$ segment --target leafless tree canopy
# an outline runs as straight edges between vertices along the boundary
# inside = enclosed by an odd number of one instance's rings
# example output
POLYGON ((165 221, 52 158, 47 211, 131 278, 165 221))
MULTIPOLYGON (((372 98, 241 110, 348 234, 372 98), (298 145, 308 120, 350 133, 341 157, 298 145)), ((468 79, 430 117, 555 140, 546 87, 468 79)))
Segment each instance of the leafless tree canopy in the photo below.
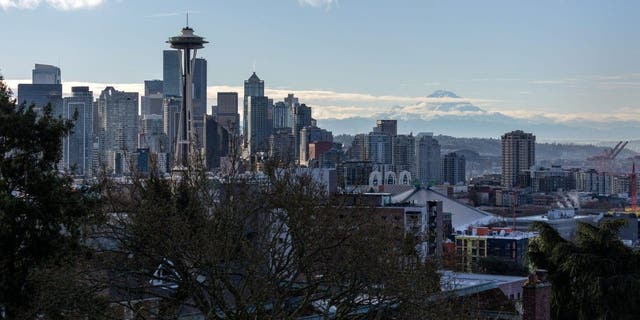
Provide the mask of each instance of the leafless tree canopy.
POLYGON ((307 176, 296 175, 285 169, 270 168, 267 175, 226 174, 223 178, 214 177, 196 168, 189 168, 170 179, 164 179, 152 174, 148 179, 134 179, 128 183, 104 182, 103 189, 105 213, 110 222, 95 235, 101 239, 105 270, 102 274, 123 306, 132 309, 138 317, 152 316, 170 319, 193 312, 202 314, 208 319, 292 319, 312 315, 334 319, 387 318, 405 315, 401 318, 432 318, 428 315, 449 313, 453 308, 442 308, 442 296, 437 302, 432 298, 439 290, 441 280, 432 264, 420 262, 411 237, 405 237, 403 231, 372 217, 370 207, 348 206, 325 192, 323 187, 307 176), (135 303, 145 299, 155 304, 135 303))

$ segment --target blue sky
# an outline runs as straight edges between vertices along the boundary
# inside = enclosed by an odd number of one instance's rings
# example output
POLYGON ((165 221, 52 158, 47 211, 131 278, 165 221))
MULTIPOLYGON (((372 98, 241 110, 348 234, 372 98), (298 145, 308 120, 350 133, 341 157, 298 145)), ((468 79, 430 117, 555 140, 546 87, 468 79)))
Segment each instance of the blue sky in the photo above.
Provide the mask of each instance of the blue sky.
POLYGON ((212 43, 199 54, 208 60, 210 97, 218 90, 238 87, 249 75, 254 65, 273 95, 282 95, 288 91, 299 92, 302 98, 308 97, 319 119, 343 112, 342 117, 350 117, 370 110, 417 102, 437 89, 450 90, 486 109, 522 118, 545 116, 561 121, 600 120, 614 117, 620 121, 639 115, 640 87, 640 1, 458 1, 402 0, 388 1, 366 0, 241 0, 227 1, 103 0, 0 0, 0 25, 4 31, 3 48, 0 52, 0 72, 11 81, 28 79, 34 62, 61 65, 64 81, 118 84, 141 84, 144 79, 161 78, 161 50, 168 48, 164 41, 184 26, 184 11, 191 11, 190 26, 212 43), (313 95, 321 89, 323 96, 313 95))

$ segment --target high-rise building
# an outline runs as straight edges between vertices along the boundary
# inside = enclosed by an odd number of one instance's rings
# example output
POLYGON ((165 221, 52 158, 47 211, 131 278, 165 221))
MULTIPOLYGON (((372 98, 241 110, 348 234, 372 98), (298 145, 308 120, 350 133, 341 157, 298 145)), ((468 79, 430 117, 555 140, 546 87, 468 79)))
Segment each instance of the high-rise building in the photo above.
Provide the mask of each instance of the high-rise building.
POLYGON ((32 71, 32 84, 61 84, 61 70, 57 67, 50 65, 39 64, 35 64, 35 68, 32 71))
POLYGON ((312 167, 320 167, 321 163, 321 157, 328 152, 334 148, 333 143, 328 141, 315 141, 308 144, 308 155, 307 166, 312 167))
POLYGON ((291 131, 290 128, 274 128, 274 130, 270 137, 270 141, 269 156, 271 159, 276 160, 284 164, 288 164, 295 160, 294 158, 295 150, 295 140, 291 131))
POLYGON ((177 50, 163 50, 163 92, 165 96, 171 96, 176 97, 182 95, 181 90, 180 58, 180 52, 177 50))
POLYGON ((301 156, 300 151, 301 137, 300 133, 302 129, 308 126, 311 126, 312 119, 311 114, 311 108, 306 106, 305 104, 300 104, 293 107, 292 120, 292 132, 294 136, 296 143, 296 152, 295 156, 298 160, 301 156))
POLYGON ((375 164, 392 164, 392 136, 387 134, 375 132, 371 132, 366 137, 367 142, 366 144, 367 160, 368 160, 375 164))
POLYGON ((138 93, 118 91, 112 87, 106 87, 101 93, 96 103, 100 121, 98 135, 99 134, 101 163, 110 171, 119 172, 126 172, 127 160, 127 155, 131 155, 137 150, 138 120, 138 93))
POLYGON ((363 161, 368 160, 367 147, 367 134, 356 134, 353 139, 351 148, 349 150, 349 160, 358 161, 363 161))
POLYGON ((415 162, 416 156, 415 147, 416 145, 414 136, 411 134, 409 135, 397 135, 392 137, 392 157, 393 165, 396 171, 396 172, 407 171, 411 173, 412 178, 416 178, 416 167, 415 162))
POLYGON ((204 147, 204 153, 207 170, 212 170, 220 167, 220 158, 228 155, 229 151, 229 135, 227 130, 225 127, 218 124, 213 116, 206 116, 205 121, 205 134, 203 143, 204 147))
MULTIPOLYGON (((249 130, 250 132, 249 109, 249 97, 264 97, 264 81, 257 76, 255 72, 253 72, 249 79, 245 80, 244 85, 243 117, 243 143, 246 148, 248 145, 250 135, 249 130)), ((264 104, 268 104, 267 100, 264 104)))
POLYGON ((166 152, 163 116, 155 114, 142 114, 140 122, 140 130, 138 147, 144 149, 148 149, 153 155, 161 152, 166 152))
POLYGON ((186 25, 179 35, 171 37, 167 41, 173 49, 177 49, 182 59, 182 63, 179 63, 179 67, 181 79, 182 104, 180 111, 180 117, 176 141, 175 164, 174 170, 182 170, 188 166, 193 154, 192 152, 199 149, 199 143, 198 130, 201 130, 203 119, 198 116, 196 112, 201 111, 194 108, 194 98, 205 99, 204 105, 206 109, 206 64, 196 58, 198 49, 203 49, 205 44, 209 42, 203 38, 195 34, 193 29, 186 25), (196 75, 196 69, 200 69, 197 84, 194 84, 194 78, 196 75), (196 90, 200 90, 199 96, 194 95, 196 90), (204 76, 204 88, 202 86, 202 80, 204 76), (200 92, 204 89, 204 98, 200 92))
POLYGON ((446 154, 442 159, 442 183, 448 183, 453 185, 466 182, 466 162, 465 157, 454 152, 446 154))
POLYGON ((88 177, 92 175, 92 152, 94 135, 93 124, 93 92, 88 89, 90 88, 86 87, 72 87, 72 96, 64 98, 63 109, 63 117, 66 119, 74 119, 74 127, 70 134, 63 139, 63 166, 67 169, 74 169, 73 174, 88 177))
POLYGON ((273 122, 273 129, 287 128, 291 129, 288 124, 290 115, 289 114, 289 107, 283 102, 277 102, 273 107, 273 116, 272 114, 273 122))
POLYGON ((426 185, 439 184, 441 179, 441 147, 438 141, 434 138, 432 133, 422 133, 417 136, 416 157, 416 165, 417 177, 421 183, 426 185))
POLYGON ((207 104, 207 61, 202 58, 197 58, 194 65, 193 82, 193 106, 192 123, 198 146, 202 146, 204 131, 204 118, 206 114, 207 104))
POLYGON ((377 120, 376 125, 375 129, 374 127, 374 132, 379 133, 387 134, 391 136, 396 136, 397 134, 397 120, 377 120))
POLYGON ((247 120, 247 142, 248 154, 252 156, 255 152, 262 151, 268 151, 269 143, 269 138, 271 134, 271 126, 272 124, 268 116, 269 106, 269 98, 262 96, 247 96, 248 112, 246 116, 247 120))
POLYGON ((284 100, 285 105, 292 109, 297 105, 299 104, 299 99, 296 97, 295 97, 293 93, 290 93, 284 100))
POLYGON ((168 97, 164 99, 163 106, 163 130, 165 135, 166 146, 165 151, 170 155, 169 166, 172 167, 174 163, 176 148, 176 142, 178 134, 178 129, 180 117, 180 111, 182 103, 182 99, 179 97, 168 97))
POLYGON ((535 165, 535 136, 530 133, 526 133, 520 130, 516 130, 505 134, 501 136, 502 152, 502 186, 506 188, 512 188, 516 186, 518 176, 523 170, 527 170, 535 165))
POLYGON ((299 151, 299 162, 303 165, 307 165, 310 158, 309 147, 310 143, 321 142, 326 142, 332 145, 333 141, 333 137, 332 132, 318 127, 314 125, 310 125, 303 128, 299 133, 300 137, 299 136, 300 141, 297 147, 299 151))
POLYGON ((293 95, 295 94, 289 93, 285 99, 284 97, 284 103, 287 109, 287 114, 288 116, 286 120, 286 124, 285 127, 288 127, 292 128, 294 123, 294 109, 298 107, 299 105, 299 100, 298 98, 293 95))
POLYGON ((32 72, 32 84, 18 84, 18 103, 24 103, 29 106, 33 105, 36 112, 41 114, 45 106, 50 105, 54 116, 62 116, 63 110, 62 86, 60 78, 60 69, 56 67, 47 65, 36 64, 32 72))
POLYGON ((164 84, 163 80, 145 80, 144 83, 145 93, 145 97, 146 95, 155 94, 163 94, 164 90, 164 84))
POLYGON ((163 80, 144 80, 145 90, 145 95, 141 97, 141 115, 148 115, 152 114, 157 115, 162 115, 163 111, 163 97, 164 99, 163 90, 163 80))
POLYGON ((233 134, 238 135, 240 130, 238 108, 238 92, 217 92, 217 108, 214 115, 218 124, 226 128, 229 132, 233 134))

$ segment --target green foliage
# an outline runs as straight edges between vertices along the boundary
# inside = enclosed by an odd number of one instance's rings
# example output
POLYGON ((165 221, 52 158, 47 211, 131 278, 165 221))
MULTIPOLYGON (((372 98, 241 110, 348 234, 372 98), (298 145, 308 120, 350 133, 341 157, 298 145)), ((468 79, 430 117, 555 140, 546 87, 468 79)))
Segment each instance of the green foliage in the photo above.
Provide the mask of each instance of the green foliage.
POLYGON ((535 267, 548 270, 549 279, 552 284, 552 301, 553 315, 555 319, 637 319, 640 314, 640 255, 624 245, 617 237, 617 232, 624 224, 622 220, 606 221, 599 227, 587 224, 579 224, 576 239, 572 242, 564 239, 546 223, 536 223, 533 228, 539 232, 541 236, 530 243, 528 257, 535 267))
POLYGON ((74 190, 70 179, 57 173, 56 165, 61 159, 61 139, 72 129, 72 122, 53 117, 50 105, 45 108, 43 114, 37 114, 31 106, 17 105, 9 90, 0 77, 0 304, 5 310, 7 319, 42 317, 55 318, 66 317, 85 307, 77 306, 79 301, 87 301, 87 293, 80 284, 75 282, 75 269, 80 266, 76 256, 83 256, 80 241, 82 234, 82 224, 88 217, 87 203, 83 193, 74 190))

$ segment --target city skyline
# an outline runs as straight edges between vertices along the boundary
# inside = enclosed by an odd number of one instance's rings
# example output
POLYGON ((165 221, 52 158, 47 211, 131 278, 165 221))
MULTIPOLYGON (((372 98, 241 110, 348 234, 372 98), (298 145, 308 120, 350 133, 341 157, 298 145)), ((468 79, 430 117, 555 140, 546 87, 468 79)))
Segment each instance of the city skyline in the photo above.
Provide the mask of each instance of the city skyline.
MULTIPOLYGON (((640 128, 637 102, 640 97, 640 66, 634 57, 640 48, 635 42, 633 14, 639 5, 631 3, 613 6, 592 2, 577 4, 551 2, 546 5, 520 5, 498 2, 478 4, 467 2, 442 3, 430 2, 414 3, 414 12, 373 1, 364 6, 356 1, 282 1, 269 7, 256 1, 228 4, 191 1, 178 8, 169 2, 127 1, 35 1, 32 9, 19 8, 26 1, 0 1, 0 16, 9 24, 29 18, 35 22, 10 35, 8 41, 27 50, 5 50, 0 56, 12 65, 4 65, 0 71, 11 87, 27 82, 33 63, 43 63, 61 66, 64 96, 71 96, 71 86, 88 85, 95 94, 110 85, 119 90, 144 92, 144 80, 162 79, 162 53, 165 35, 175 33, 184 22, 184 11, 192 11, 191 23, 213 43, 201 57, 208 60, 209 83, 207 108, 214 105, 217 92, 235 91, 242 95, 242 82, 254 69, 266 83, 265 95, 279 99, 292 92, 314 108, 314 115, 319 121, 337 119, 348 125, 350 119, 367 114, 367 119, 383 118, 389 114, 396 118, 408 117, 458 116, 475 117, 474 113, 447 110, 436 113, 424 105, 451 102, 469 102, 489 114, 497 113, 524 122, 545 121, 570 127, 586 122, 605 128, 623 125, 629 128, 640 128), (64 40, 109 26, 105 41, 92 41, 73 49, 64 40), (124 45, 114 46, 108 59, 95 51, 108 45, 115 35, 124 45), (428 97, 436 89, 451 90, 463 98, 428 97), (42 25, 61 19, 61 32, 49 35, 42 25), (264 50, 253 51, 241 40, 248 37, 258 39, 264 50), (89 20, 96 21, 81 30, 68 25, 89 20), (435 12, 451 12, 455 18, 450 21, 437 16, 435 12), (115 13, 122 17, 119 25, 106 25, 115 13), (336 36, 334 28, 349 28, 348 35, 336 36), (246 11, 245 19, 232 19, 249 6, 257 10, 246 11), (52 46, 54 52, 37 50, 42 45, 52 46), (298 50, 275 50, 285 45, 298 50), (256 12, 265 13, 270 19, 258 16, 256 12), (129 55, 131 48, 142 55, 129 55), (286 22, 273 20, 284 15, 286 22), (254 29, 261 22, 265 28, 254 29), (143 41, 133 33, 143 35, 143 41)), ((554 138, 566 139, 566 130, 554 138)), ((554 139, 542 133, 540 139, 554 139)), ((479 132, 477 136, 496 136, 479 132)), ((505 126, 500 132, 513 129, 505 126)), ((603 134, 600 139, 612 138, 603 134)))

